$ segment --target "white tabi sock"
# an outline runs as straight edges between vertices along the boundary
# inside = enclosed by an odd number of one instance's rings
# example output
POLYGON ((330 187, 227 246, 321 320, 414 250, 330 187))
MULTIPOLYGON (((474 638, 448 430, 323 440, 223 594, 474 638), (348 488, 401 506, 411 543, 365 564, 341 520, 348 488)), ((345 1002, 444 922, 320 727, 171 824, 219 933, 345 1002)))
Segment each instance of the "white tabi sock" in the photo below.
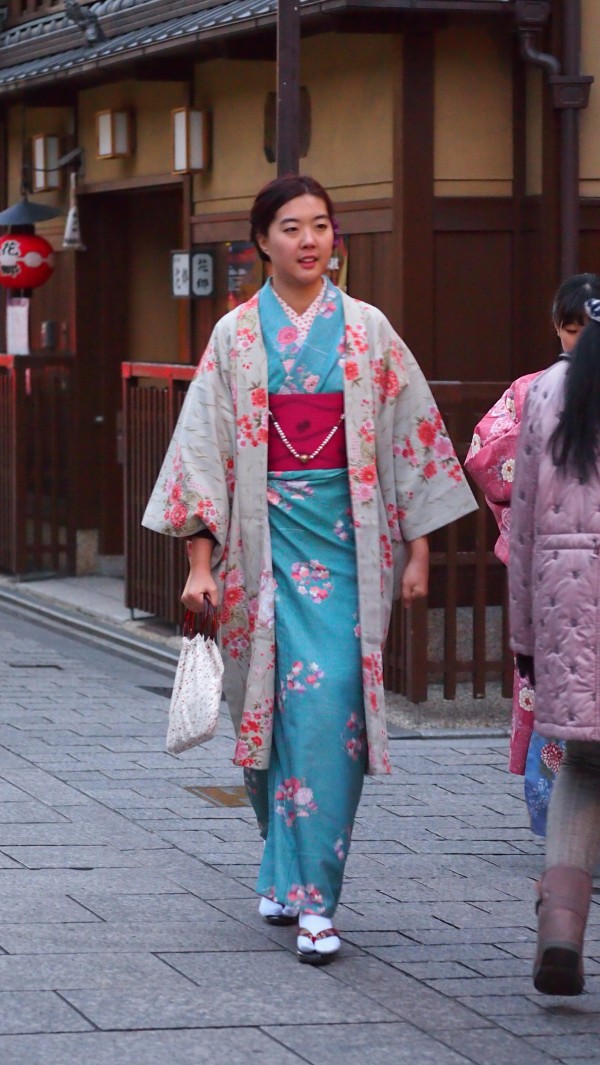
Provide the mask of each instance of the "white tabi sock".
POLYGON ((259 914, 262 918, 277 916, 295 916, 297 913, 297 909, 290 906, 284 906, 279 903, 262 896, 259 905, 259 914))
MULTIPOLYGON (((305 953, 310 953, 314 951, 321 954, 327 954, 334 953, 340 948, 341 944, 340 939, 335 935, 321 940, 317 940, 314 944, 305 937, 299 936, 297 942, 298 949, 305 953)), ((311 914, 300 914, 299 925, 315 936, 320 932, 332 928, 333 924, 331 919, 317 915, 311 914)))

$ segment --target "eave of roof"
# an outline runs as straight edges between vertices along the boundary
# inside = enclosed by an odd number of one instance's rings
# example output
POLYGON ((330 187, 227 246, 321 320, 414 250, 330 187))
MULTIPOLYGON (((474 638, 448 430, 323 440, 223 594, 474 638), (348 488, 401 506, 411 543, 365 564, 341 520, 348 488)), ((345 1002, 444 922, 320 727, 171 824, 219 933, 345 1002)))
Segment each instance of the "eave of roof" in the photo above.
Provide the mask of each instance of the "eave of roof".
MULTIPOLYGON (((102 27, 114 33, 103 43, 91 46, 81 42, 83 35, 60 14, 31 22, 0 34, 0 97, 61 80, 76 78, 130 61, 192 48, 195 44, 272 28, 276 22, 277 0, 210 0, 192 4, 194 11, 165 19, 165 10, 181 9, 190 6, 190 0, 169 4, 162 0, 101 0, 90 8, 99 17, 102 27), (132 9, 138 22, 144 8, 144 24, 125 32, 118 32, 117 17, 122 25, 124 17, 133 20, 132 9), (20 62, 10 62, 20 53, 31 51, 34 46, 36 57, 20 62), (40 46, 46 54, 40 55, 40 46)), ((443 12, 451 11, 507 14, 513 6, 513 0, 416 0, 345 0, 299 0, 303 17, 349 12, 443 12)))

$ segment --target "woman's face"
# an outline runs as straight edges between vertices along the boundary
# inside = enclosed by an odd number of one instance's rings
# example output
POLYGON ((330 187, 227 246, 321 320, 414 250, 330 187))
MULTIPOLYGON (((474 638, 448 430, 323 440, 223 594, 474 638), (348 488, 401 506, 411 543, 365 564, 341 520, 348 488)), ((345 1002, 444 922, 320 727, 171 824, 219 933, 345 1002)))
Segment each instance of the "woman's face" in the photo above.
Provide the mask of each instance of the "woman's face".
POLYGON ((587 319, 585 323, 581 323, 576 321, 556 326, 556 331, 561 343, 563 352, 569 355, 573 350, 581 333, 587 323, 587 319))
POLYGON ((289 201, 279 209, 272 221, 267 234, 257 236, 261 248, 269 257, 272 263, 274 279, 288 286, 304 288, 316 284, 326 270, 332 253, 334 236, 332 223, 323 200, 310 194, 304 194, 289 201))

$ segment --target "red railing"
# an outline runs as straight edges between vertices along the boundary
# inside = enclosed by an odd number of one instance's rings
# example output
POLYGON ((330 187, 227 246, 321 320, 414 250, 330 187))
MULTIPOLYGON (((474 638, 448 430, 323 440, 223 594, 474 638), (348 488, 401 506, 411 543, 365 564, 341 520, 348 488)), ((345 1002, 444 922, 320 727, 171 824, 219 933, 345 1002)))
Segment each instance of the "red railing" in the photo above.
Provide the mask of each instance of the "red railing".
POLYGON ((16 575, 51 572, 72 573, 75 567, 75 536, 70 494, 72 487, 72 355, 40 355, 26 356, 0 355, 0 569, 16 575))
MULTIPOLYGON (((481 494, 479 510, 431 536, 431 589, 429 598, 408 611, 396 603, 385 651, 386 687, 417 703, 426 699, 429 683, 443 683, 444 698, 455 699, 458 683, 471 680, 474 696, 484 696, 487 680, 502 678, 504 693, 509 695, 513 663, 507 646, 504 568, 494 554, 495 524, 481 494), (493 647, 488 635, 492 619, 495 636, 493 647)), ((184 545, 177 539, 158 536, 142 527, 140 522, 174 428, 194 367, 146 363, 123 363, 123 403, 126 439, 125 482, 126 605, 155 615, 177 626, 181 621, 180 595, 188 569, 184 545)), ((461 460, 465 456, 474 424, 507 387, 501 383, 434 382, 431 386, 461 460)))

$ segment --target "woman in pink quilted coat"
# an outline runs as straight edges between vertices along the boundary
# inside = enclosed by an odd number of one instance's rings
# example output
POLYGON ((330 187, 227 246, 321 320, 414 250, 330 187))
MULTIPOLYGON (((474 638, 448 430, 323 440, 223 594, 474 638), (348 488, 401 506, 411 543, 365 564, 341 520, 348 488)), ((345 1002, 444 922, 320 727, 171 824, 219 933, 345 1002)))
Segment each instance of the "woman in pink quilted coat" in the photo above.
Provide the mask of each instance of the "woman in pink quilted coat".
POLYGON ((546 994, 576 995, 584 989, 582 949, 591 895, 592 875, 600 856, 600 300, 596 298, 585 305, 591 321, 579 338, 573 356, 554 365, 531 384, 523 413, 513 489, 509 570, 511 643, 521 672, 528 673, 536 690, 535 727, 540 734, 566 740, 566 752, 549 807, 545 872, 538 886, 538 946, 534 969, 534 985, 546 994))
MULTIPOLYGON (((498 525, 499 537, 495 546, 495 554, 503 563, 508 564, 512 496, 515 470, 515 459, 520 432, 523 407, 529 387, 542 371, 538 371, 515 380, 476 427, 464 467, 484 494, 498 525)), ((527 676, 521 677, 515 668, 513 691, 512 725, 509 758, 509 772, 525 776, 525 793, 532 831, 539 835, 545 835, 547 808, 554 779, 562 758, 562 745, 532 736, 533 724, 534 692, 527 676)), ((562 348, 561 358, 571 353, 586 323, 585 302, 591 298, 600 298, 600 277, 589 272, 566 279, 557 291, 552 308, 552 320, 562 348)))

